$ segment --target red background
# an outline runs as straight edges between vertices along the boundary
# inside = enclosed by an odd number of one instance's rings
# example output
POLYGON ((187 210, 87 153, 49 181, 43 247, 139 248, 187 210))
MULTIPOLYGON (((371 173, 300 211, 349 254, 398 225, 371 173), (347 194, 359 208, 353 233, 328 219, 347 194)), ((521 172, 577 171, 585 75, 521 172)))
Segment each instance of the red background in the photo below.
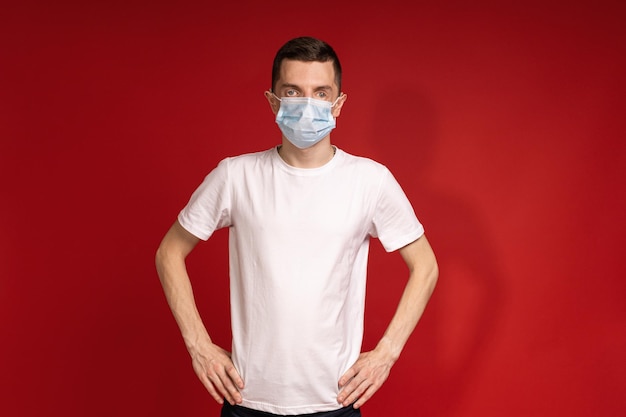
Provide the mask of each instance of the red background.
MULTIPOLYGON (((270 86, 271 61, 276 50, 290 37, 313 34, 332 43, 344 65, 344 90, 349 96, 333 136, 334 143, 350 152, 371 157, 389 166, 409 195, 439 258, 440 281, 425 315, 384 387, 364 408, 364 416, 604 416, 625 414, 626 288, 624 194, 626 173, 625 98, 626 15, 618 2, 519 2, 512 6, 491 2, 384 2, 384 6, 336 2, 225 2, 200 4, 132 1, 28 3, 4 7, 0 15, 0 331, 0 414, 8 416, 216 416, 218 408, 197 380, 154 271, 153 256, 159 241, 204 175, 223 157, 273 147, 281 138, 262 92, 270 86)), ((226 232, 222 231, 192 254, 189 263, 200 309, 212 336, 225 347, 229 344, 226 232)), ((365 348, 371 348, 383 331, 395 307, 406 273, 398 254, 387 255, 373 242, 367 303, 365 348)))

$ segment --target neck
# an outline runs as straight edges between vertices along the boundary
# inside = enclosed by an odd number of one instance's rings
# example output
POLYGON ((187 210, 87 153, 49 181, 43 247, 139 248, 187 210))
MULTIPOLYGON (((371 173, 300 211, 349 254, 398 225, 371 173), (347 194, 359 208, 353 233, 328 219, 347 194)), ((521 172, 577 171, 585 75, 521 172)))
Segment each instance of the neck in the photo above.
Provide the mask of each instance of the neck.
POLYGON ((329 162, 334 156, 336 149, 331 145, 329 136, 327 137, 310 148, 300 149, 296 147, 287 140, 283 138, 283 144, 278 148, 278 152, 282 159, 288 164, 297 168, 317 168, 322 166, 329 162))

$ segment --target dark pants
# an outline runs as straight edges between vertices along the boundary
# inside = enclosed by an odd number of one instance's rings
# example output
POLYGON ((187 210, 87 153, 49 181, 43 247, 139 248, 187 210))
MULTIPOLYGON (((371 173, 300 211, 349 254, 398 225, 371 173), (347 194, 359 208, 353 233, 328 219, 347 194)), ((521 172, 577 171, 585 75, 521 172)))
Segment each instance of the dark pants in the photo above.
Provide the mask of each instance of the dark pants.
MULTIPOLYGON (((239 406, 231 406, 228 402, 224 402, 220 417, 280 417, 279 415, 255 410, 239 406)), ((302 414, 297 417, 360 417, 361 413, 359 409, 354 409, 351 405, 337 410, 326 412, 321 412, 309 414, 302 414)))

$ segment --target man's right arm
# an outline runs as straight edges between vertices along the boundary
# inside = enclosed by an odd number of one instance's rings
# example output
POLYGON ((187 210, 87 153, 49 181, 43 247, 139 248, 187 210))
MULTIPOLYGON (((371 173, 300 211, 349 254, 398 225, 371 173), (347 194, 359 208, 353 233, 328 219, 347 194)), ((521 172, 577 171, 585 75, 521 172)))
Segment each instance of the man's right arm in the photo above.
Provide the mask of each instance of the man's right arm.
POLYGON ((197 237, 187 231, 176 221, 164 237, 157 251, 156 258, 157 271, 168 303, 181 332, 186 346, 191 356, 194 370, 203 384, 216 401, 221 404, 224 398, 231 404, 240 403, 242 399, 239 390, 243 388, 243 382, 232 362, 229 353, 212 342, 199 314, 194 298, 191 283, 186 268, 185 260, 188 254, 192 251, 199 241, 197 237))

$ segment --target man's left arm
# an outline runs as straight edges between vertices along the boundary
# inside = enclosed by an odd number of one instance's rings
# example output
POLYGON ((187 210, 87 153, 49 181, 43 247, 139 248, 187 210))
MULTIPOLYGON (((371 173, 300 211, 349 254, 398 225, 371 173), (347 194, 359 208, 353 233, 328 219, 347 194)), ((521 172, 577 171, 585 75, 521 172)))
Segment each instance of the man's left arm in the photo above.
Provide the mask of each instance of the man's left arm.
POLYGON ((398 359, 403 348, 418 322, 425 308, 437 282, 438 274, 438 268, 435 256, 425 234, 418 239, 398 250, 410 270, 410 276, 395 313, 383 336, 374 350, 362 353, 356 362, 339 380, 340 391, 338 400, 344 407, 354 403, 354 408, 358 408, 371 398, 374 393, 379 389, 388 377, 392 366, 398 359))

